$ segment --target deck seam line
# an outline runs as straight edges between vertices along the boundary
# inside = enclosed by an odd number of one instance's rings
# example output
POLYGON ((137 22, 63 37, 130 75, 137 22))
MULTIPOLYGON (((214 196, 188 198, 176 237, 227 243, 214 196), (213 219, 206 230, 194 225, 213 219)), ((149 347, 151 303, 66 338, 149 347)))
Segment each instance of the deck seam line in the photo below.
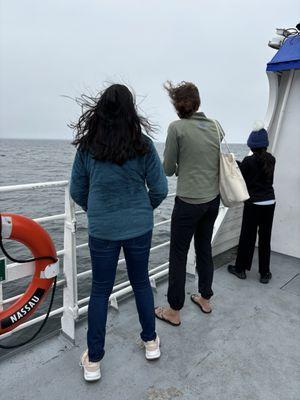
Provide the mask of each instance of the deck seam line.
POLYGON ((286 286, 298 276, 300 275, 300 273, 298 273, 288 281, 281 287, 279 288, 282 289, 286 286))

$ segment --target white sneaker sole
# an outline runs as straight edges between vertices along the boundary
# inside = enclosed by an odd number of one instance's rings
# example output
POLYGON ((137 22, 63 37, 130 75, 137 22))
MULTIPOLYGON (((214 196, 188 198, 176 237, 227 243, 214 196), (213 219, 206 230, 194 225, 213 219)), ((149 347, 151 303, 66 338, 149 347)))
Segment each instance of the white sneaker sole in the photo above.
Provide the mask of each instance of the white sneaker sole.
POLYGON ((89 382, 94 381, 96 381, 100 379, 101 377, 101 371, 99 367, 99 370, 96 372, 88 372, 85 368, 81 361, 79 364, 80 368, 84 369, 83 370, 84 375, 84 379, 89 382))
POLYGON ((83 368, 84 370, 84 377, 85 381, 86 381, 90 382, 99 380, 101 377, 101 373, 100 371, 96 373, 91 373, 87 371, 83 368))
POLYGON ((154 360, 160 358, 161 354, 160 347, 160 338, 158 338, 158 349, 154 351, 147 351, 146 349, 145 354, 145 356, 147 360, 154 360))
POLYGON ((154 360, 160 358, 161 354, 161 352, 159 348, 158 350, 149 352, 146 352, 145 356, 147 360, 154 360))

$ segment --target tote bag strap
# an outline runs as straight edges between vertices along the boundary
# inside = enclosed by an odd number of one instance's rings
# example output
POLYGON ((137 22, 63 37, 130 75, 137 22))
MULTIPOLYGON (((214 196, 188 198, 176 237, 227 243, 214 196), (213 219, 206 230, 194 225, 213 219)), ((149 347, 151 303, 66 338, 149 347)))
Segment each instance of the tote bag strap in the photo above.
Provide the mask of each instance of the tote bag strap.
POLYGON ((227 149, 230 154, 231 152, 231 151, 225 138, 225 135, 224 135, 221 140, 221 137, 220 130, 218 122, 216 120, 212 120, 214 123, 216 127, 218 133, 219 143, 220 148, 221 148, 221 144, 222 140, 223 139, 227 149))

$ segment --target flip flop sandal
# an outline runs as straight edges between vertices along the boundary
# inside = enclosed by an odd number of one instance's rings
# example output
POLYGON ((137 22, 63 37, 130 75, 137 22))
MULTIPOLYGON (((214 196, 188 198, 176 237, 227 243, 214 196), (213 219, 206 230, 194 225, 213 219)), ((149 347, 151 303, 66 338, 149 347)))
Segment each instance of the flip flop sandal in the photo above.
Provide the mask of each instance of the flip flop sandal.
MULTIPOLYGON (((161 314, 160 316, 155 313, 156 318, 169 324, 173 326, 177 326, 176 327, 180 325, 181 323, 182 322, 177 323, 173 323, 173 322, 164 317, 163 312, 164 308, 162 306, 161 311, 162 309, 161 314)), ((156 310, 161 307, 156 307, 155 310, 156 310)))
POLYGON ((208 311, 205 311, 201 305, 202 304, 199 304, 193 297, 198 295, 192 294, 190 297, 191 301, 199 307, 201 311, 205 314, 209 314, 213 311, 212 310, 208 311))

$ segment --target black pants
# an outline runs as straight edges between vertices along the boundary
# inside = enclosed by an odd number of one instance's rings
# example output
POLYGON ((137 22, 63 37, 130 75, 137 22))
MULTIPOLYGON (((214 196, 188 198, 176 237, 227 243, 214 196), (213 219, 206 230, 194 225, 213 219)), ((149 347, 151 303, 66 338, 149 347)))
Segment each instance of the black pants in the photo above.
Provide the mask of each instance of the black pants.
POLYGON ((209 299, 213 294, 212 288, 213 272, 214 268, 212 258, 211 242, 213 231, 214 223, 218 215, 220 200, 219 196, 208 203, 200 204, 189 204, 176 197, 172 215, 171 228, 171 238, 169 263, 169 278, 168 301, 172 309, 179 310, 183 307, 185 298, 186 265, 188 252, 193 235, 194 235, 194 240, 196 256, 196 266, 198 274, 198 286, 199 292, 204 298, 209 299))
POLYGON ((270 244, 275 205, 256 205, 252 203, 245 203, 244 208, 242 225, 236 262, 237 270, 250 270, 251 268, 257 234, 257 230, 259 237, 258 243, 259 261, 259 274, 264 275, 270 271, 270 258, 271 248, 270 244))

